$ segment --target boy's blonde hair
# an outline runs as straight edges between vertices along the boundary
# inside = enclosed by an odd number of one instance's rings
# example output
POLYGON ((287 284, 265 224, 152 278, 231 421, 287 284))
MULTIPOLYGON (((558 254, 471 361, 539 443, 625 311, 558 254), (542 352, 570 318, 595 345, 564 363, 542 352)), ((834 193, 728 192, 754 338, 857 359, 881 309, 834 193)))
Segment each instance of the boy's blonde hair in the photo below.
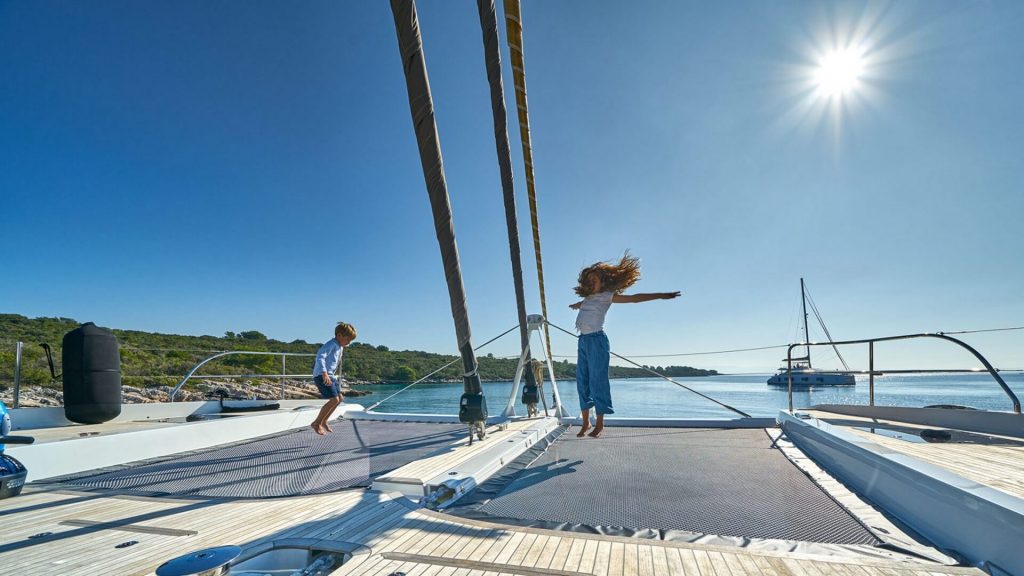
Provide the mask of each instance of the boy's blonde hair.
POLYGON ((356 329, 351 324, 344 322, 338 322, 335 328, 335 336, 340 336, 354 340, 356 337, 356 329))
POLYGON ((637 257, 631 256, 627 252, 616 265, 610 262, 598 262, 581 270, 578 279, 578 284, 575 290, 576 294, 582 297, 588 296, 594 293, 594 287, 591 276, 595 274, 600 277, 603 291, 611 291, 619 293, 635 284, 640 278, 640 262, 637 257))

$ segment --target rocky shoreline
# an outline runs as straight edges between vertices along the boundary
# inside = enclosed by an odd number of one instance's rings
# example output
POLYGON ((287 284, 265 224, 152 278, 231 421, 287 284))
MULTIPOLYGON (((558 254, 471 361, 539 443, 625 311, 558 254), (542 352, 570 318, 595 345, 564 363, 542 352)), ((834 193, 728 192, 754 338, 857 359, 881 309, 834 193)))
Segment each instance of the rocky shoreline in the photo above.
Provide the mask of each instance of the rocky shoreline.
MULTIPOLYGON (((282 387, 285 399, 320 399, 320 394, 312 381, 288 380, 283 382, 257 381, 234 382, 230 381, 201 380, 190 386, 179 391, 175 401, 201 401, 215 398, 218 390, 225 390, 229 396, 250 399, 282 399, 282 387)), ((61 387, 23 386, 20 391, 19 408, 63 406, 63 392, 61 387)), ((129 386, 122 386, 122 402, 126 404, 168 402, 173 386, 156 386, 141 388, 129 386)), ((13 406, 13 387, 0 389, 0 398, 9 408, 13 406)), ((356 397, 371 394, 369 391, 344 387, 341 394, 346 397, 356 397)), ((356 381, 355 385, 365 385, 356 381)))

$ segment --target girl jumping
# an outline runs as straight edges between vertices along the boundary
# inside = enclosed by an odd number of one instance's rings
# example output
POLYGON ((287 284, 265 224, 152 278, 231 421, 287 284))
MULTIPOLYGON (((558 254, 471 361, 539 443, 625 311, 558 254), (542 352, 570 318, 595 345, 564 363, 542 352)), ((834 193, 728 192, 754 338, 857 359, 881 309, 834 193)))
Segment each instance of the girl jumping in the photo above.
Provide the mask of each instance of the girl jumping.
POLYGON ((598 262, 581 270, 575 292, 584 299, 569 306, 579 311, 576 321, 576 328, 579 332, 576 376, 581 412, 582 426, 576 437, 582 438, 590 428, 589 410, 594 407, 597 415, 595 426, 589 437, 600 438, 604 425, 604 415, 614 413, 610 391, 609 374, 610 347, 608 339, 603 330, 605 317, 612 303, 636 303, 659 299, 672 299, 680 296, 680 292, 625 294, 620 293, 635 284, 640 278, 639 259, 626 254, 618 263, 598 262))

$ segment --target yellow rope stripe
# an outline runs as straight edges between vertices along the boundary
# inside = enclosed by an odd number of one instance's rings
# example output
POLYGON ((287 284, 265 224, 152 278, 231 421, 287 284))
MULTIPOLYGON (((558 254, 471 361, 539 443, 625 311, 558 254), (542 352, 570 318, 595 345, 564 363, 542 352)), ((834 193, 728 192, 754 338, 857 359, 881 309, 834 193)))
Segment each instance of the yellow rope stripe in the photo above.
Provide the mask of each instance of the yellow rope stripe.
MULTIPOLYGON (((533 236, 533 241, 538 277, 541 311, 546 320, 547 317, 545 290, 534 176, 526 90, 522 30, 519 0, 504 0, 504 8, 507 34, 514 84, 518 119, 520 128, 520 137, 524 162, 533 236)), ((547 349, 547 357, 551 359, 550 336, 547 322, 544 326, 547 349)))

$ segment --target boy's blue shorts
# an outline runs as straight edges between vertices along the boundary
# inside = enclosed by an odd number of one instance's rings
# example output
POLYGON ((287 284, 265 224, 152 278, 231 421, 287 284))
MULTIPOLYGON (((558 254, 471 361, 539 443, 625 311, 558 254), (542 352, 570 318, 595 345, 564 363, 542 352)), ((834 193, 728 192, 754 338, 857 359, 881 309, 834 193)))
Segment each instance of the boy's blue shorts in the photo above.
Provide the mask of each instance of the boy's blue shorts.
POLYGON ((315 375, 314 381, 323 399, 328 399, 337 397, 341 395, 339 383, 337 379, 333 378, 330 379, 330 384, 325 384, 322 375, 315 375))

